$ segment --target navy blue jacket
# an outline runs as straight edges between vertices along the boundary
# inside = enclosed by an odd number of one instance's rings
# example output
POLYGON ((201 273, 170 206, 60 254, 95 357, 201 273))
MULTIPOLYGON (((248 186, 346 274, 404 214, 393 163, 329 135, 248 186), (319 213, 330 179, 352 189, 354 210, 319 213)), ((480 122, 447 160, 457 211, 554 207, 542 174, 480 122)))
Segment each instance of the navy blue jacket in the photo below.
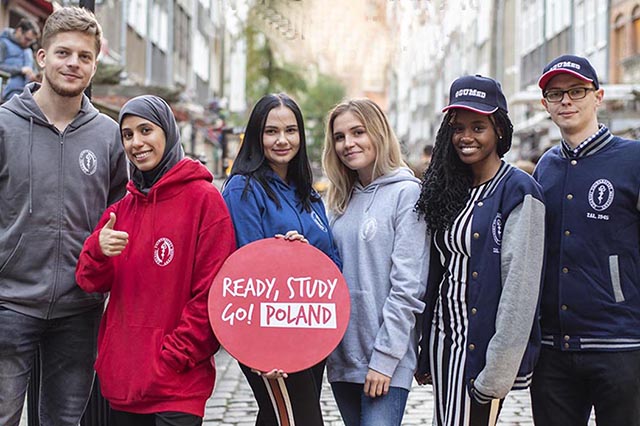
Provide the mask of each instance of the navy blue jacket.
POLYGON ((548 250, 541 309, 543 345, 564 351, 619 351, 640 349, 640 143, 612 136, 606 128, 602 135, 590 143, 589 149, 574 158, 559 146, 554 147, 542 157, 533 175, 543 187, 547 208, 547 242, 548 250))
MULTIPOLYGON (((519 365, 515 381, 492 378, 487 378, 487 382, 496 383, 493 389, 482 389, 483 393, 492 398, 504 398, 509 389, 520 389, 528 387, 540 347, 540 328, 536 320, 544 257, 544 208, 541 188, 529 175, 509 165, 503 165, 504 176, 499 178, 487 195, 476 202, 472 213, 470 263, 468 268, 466 301, 468 324, 467 341, 469 345, 465 368, 465 383, 470 391, 476 379, 485 367, 492 338, 496 335, 496 324, 500 309, 517 311, 525 306, 500 306, 508 287, 516 287, 516 292, 527 293, 516 295, 508 300, 519 299, 530 311, 526 326, 530 332, 522 360, 516 359, 514 370, 519 365), (506 252, 510 249, 502 244, 507 237, 517 241, 521 232, 531 240, 522 243, 514 253, 506 252), (516 262, 520 265, 528 265, 525 272, 513 279, 521 281, 514 285, 507 282, 511 273, 519 274, 513 268, 520 268, 516 262), (533 210, 525 211, 533 204, 537 204, 533 210), (521 220, 516 219, 516 208, 521 220), (541 237, 535 242, 535 234, 541 237), (511 232, 519 234, 507 236, 511 232)), ((420 343, 421 349, 418 373, 429 372, 429 340, 440 283, 448 273, 442 263, 436 248, 432 246, 425 312, 423 318, 423 337, 420 343)), ((513 349, 494 346, 494 350, 503 351, 513 349)), ((510 373, 493 371, 493 375, 510 373)))

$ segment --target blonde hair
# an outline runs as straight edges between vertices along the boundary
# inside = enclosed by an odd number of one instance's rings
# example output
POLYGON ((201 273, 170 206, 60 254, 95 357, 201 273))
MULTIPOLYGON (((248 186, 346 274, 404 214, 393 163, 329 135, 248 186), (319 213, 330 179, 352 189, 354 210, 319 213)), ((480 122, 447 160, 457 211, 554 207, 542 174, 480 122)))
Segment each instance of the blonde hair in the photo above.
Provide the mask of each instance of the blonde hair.
POLYGON ((51 14, 46 21, 42 32, 41 45, 46 50, 55 36, 60 33, 77 31, 94 37, 95 54, 98 55, 101 49, 102 29, 93 13, 83 8, 73 6, 71 7, 62 7, 51 14))
POLYGON ((357 171, 350 169, 344 165, 336 153, 333 132, 334 121, 338 116, 346 112, 351 112, 363 125, 374 147, 376 154, 372 175, 372 181, 406 164, 402 160, 401 148, 396 136, 390 126, 386 116, 379 106, 369 99, 364 98, 344 101, 333 108, 328 114, 323 155, 323 166, 330 182, 327 192, 327 205, 330 210, 339 215, 344 213, 349 201, 352 190, 358 178, 357 171))

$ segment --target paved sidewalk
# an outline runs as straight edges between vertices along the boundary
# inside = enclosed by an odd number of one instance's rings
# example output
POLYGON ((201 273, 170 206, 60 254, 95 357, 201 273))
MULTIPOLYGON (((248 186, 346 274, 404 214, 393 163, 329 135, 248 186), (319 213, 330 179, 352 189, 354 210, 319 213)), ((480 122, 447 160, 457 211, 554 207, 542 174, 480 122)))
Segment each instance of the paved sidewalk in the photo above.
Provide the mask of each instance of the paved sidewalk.
MULTIPOLYGON (((257 412, 257 407, 250 388, 240 370, 235 360, 222 349, 216 356, 217 378, 214 393, 207 403, 204 422, 204 426, 254 426, 257 412)), ((414 386, 410 392, 402 425, 431 425, 433 400, 431 391, 431 387, 419 387, 414 381, 414 386)), ((500 417, 498 426, 534 426, 531 417, 530 401, 528 391, 515 391, 510 393, 505 402, 500 417)), ((325 426, 344 426, 333 398, 329 384, 325 381, 323 385, 322 404, 325 426)), ((26 406, 20 426, 27 426, 26 406)), ((589 425, 594 426, 595 422, 592 415, 589 425)))
MULTIPOLYGON (((222 350, 216 355, 217 375, 217 381, 213 396, 207 403, 204 425, 209 426, 254 426, 257 409, 252 393, 237 364, 227 353, 222 350)), ((415 384, 410 393, 402 425, 430 425, 432 421, 432 412, 433 400, 430 386, 421 387, 415 384)), ((512 391, 505 401, 498 425, 503 426, 534 426, 531 417, 530 400, 528 391, 512 391)), ((344 426, 333 398, 329 384, 325 381, 323 386, 322 401, 323 415, 326 426, 344 426)), ((592 418, 590 425, 596 425, 592 418)))

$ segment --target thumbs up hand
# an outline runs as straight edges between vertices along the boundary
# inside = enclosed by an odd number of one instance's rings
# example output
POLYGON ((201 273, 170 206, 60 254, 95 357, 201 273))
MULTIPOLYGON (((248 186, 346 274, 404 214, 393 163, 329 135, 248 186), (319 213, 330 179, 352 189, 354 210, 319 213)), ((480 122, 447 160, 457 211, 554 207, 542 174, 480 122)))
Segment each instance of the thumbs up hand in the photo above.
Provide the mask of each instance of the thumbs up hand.
POLYGON ((128 233, 122 231, 118 231, 114 229, 116 221, 116 217, 115 213, 111 212, 109 221, 104 225, 99 235, 99 242, 102 253, 106 256, 111 257, 120 255, 128 243, 128 233))

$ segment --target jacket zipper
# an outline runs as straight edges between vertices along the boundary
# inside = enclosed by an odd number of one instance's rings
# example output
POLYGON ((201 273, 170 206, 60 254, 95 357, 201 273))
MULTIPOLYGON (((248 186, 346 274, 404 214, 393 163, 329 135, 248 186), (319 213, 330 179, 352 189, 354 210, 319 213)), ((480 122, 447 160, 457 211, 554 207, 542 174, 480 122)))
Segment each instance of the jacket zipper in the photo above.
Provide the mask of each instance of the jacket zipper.
POLYGON ((56 298, 56 294, 59 280, 60 268, 60 260, 62 233, 62 222, 64 207, 64 133, 60 133, 57 128, 54 127, 59 136, 60 150, 58 174, 58 211, 57 240, 55 258, 53 276, 53 287, 47 315, 47 319, 49 319, 53 311, 56 298))

